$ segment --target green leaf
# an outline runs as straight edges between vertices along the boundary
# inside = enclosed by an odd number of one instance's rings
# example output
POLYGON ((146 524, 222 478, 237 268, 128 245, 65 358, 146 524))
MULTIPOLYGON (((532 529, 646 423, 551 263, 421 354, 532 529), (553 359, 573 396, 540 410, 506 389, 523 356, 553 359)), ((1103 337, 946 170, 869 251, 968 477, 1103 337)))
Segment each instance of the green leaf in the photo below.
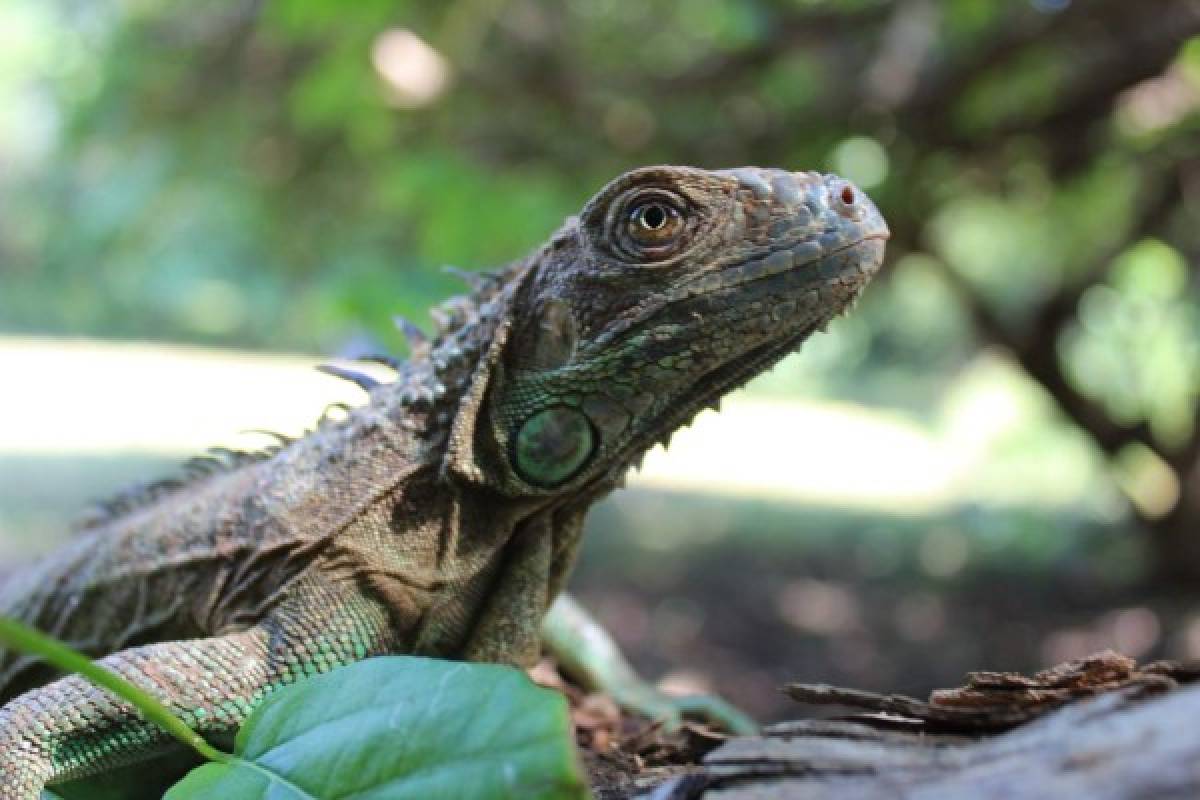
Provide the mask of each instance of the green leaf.
POLYGON ((536 686, 521 671, 505 666, 440 661, 413 657, 375 658, 307 680, 271 695, 248 719, 237 736, 235 759, 231 763, 205 765, 193 771, 167 794, 165 800, 232 800, 353 797, 357 800, 455 797, 488 798, 588 798, 573 744, 565 699, 556 692, 536 686))

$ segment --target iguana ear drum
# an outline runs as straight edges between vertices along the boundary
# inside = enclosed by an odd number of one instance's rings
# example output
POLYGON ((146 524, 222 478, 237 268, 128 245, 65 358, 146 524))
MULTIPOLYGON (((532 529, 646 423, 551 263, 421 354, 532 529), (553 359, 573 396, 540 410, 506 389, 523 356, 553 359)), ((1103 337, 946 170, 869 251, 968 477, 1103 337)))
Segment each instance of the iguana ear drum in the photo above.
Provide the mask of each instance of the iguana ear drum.
POLYGON ((566 406, 556 406, 536 413, 525 421, 516 434, 512 454, 513 466, 520 477, 532 486, 551 488, 563 484, 577 474, 594 452, 596 439, 591 423, 580 410, 566 406))

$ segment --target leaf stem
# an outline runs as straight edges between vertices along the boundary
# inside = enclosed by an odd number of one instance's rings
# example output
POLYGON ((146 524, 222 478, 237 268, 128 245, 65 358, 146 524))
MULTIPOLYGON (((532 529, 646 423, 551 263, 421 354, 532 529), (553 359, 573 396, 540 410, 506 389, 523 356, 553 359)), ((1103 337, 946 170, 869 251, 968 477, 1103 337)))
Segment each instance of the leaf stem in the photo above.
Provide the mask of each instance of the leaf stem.
POLYGON ((61 670, 78 674, 100 687, 109 691, 135 706, 144 718, 154 723, 207 760, 220 763, 231 763, 233 757, 213 747, 150 694, 120 676, 60 642, 11 618, 0 616, 0 645, 37 656, 61 670))

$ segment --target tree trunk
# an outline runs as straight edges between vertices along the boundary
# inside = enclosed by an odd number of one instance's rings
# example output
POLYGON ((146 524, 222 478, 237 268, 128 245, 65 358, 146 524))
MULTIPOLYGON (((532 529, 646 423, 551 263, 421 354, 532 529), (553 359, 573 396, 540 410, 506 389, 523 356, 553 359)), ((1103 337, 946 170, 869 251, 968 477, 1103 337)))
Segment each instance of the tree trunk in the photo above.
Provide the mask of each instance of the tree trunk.
POLYGON ((1200 427, 1199 425, 1188 448, 1190 463, 1180 458, 1173 465, 1180 484, 1180 497, 1174 508, 1165 516, 1150 524, 1154 547, 1154 577, 1157 581, 1192 586, 1200 575, 1200 457, 1193 455, 1200 447, 1200 427))

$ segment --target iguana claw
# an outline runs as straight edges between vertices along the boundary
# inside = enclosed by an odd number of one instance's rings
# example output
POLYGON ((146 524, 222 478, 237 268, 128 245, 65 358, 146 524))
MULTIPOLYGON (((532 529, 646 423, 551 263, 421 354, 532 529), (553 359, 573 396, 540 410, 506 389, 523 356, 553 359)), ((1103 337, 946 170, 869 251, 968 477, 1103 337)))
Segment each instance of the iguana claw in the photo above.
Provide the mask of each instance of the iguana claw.
POLYGON ((570 596, 563 594, 557 598, 542 624, 543 644, 555 657, 562 670, 586 688, 606 692, 624 709, 663 723, 667 730, 677 730, 686 718, 696 718, 736 735, 748 735, 758 731, 758 723, 720 697, 706 694, 675 696, 657 689, 642 679, 624 657, 610 635, 570 596))
POLYGON ((660 722, 667 731, 672 732, 681 728, 685 719, 695 719, 734 735, 751 735, 758 732, 759 726, 752 718, 719 696, 707 694, 681 695, 668 694, 637 678, 635 684, 621 687, 601 687, 608 691, 622 708, 660 722))

